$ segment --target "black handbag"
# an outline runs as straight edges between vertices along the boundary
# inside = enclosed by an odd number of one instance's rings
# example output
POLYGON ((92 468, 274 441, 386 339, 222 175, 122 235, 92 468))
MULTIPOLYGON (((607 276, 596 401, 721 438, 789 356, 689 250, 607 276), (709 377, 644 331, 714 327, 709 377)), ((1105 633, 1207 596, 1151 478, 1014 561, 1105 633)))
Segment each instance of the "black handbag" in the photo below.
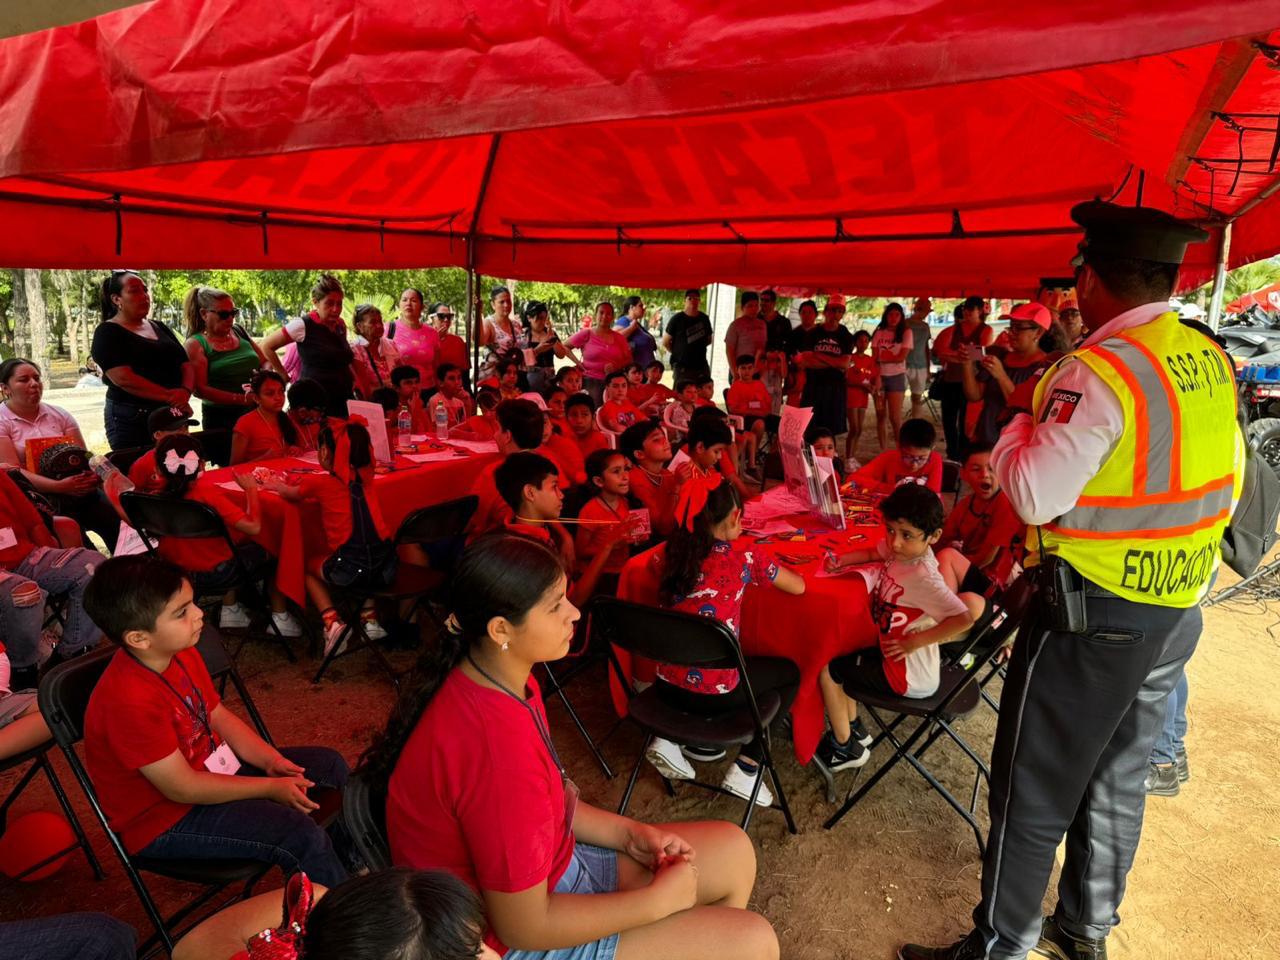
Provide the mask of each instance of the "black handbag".
POLYGON ((1222 559, 1231 569, 1244 578, 1250 577, 1278 542, 1277 525, 1280 520, 1280 480, 1270 465, 1246 441, 1244 480, 1240 498, 1222 537, 1221 550, 1222 559))
POLYGON ((928 399, 936 401, 941 401, 945 392, 944 387, 945 382, 944 377, 944 368, 938 370, 934 375, 930 382, 927 392, 928 399))
POLYGON ((376 590, 385 589, 395 581, 398 564, 398 555, 393 541, 381 538, 378 534, 367 505, 361 483, 357 480, 348 485, 353 522, 351 537, 326 559, 322 567, 323 579, 338 588, 376 590))

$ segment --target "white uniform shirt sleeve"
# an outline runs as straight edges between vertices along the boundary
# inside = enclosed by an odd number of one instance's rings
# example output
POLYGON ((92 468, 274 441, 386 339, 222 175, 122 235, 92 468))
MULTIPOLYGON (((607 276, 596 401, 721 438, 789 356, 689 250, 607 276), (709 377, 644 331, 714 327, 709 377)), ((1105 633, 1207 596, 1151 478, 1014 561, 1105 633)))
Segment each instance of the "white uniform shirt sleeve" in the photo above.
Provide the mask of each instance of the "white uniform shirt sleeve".
POLYGON ((284 325, 284 329, 292 341, 296 343, 300 342, 305 339, 306 333, 306 327, 304 318, 298 317, 287 321, 284 325))
POLYGON ((1096 474, 1122 434, 1124 425, 1122 405, 1112 389, 1082 361, 1069 359, 1058 368, 1045 390, 1064 390, 1079 396, 1069 414, 1046 416, 1052 405, 1046 401, 1041 422, 1034 422, 1031 416, 1020 414, 1002 432, 990 460, 1001 485, 1022 521, 1036 526, 1055 519, 1073 508, 1088 481, 1096 474))

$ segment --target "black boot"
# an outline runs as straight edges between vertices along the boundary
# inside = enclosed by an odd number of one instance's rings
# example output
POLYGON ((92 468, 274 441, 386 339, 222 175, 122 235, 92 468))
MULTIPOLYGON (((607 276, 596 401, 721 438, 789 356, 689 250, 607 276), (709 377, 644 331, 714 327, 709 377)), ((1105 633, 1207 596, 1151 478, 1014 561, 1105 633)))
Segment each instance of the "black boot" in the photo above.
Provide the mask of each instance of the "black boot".
POLYGON ((11 691, 15 692, 35 690, 38 686, 39 666, 35 664, 25 667, 11 669, 9 686, 11 691))
POLYGON ((898 960, 985 960, 986 952, 981 938, 977 931, 972 931, 965 938, 945 947, 929 947, 912 944, 904 944, 897 952, 898 960))
POLYGON ((1187 753, 1184 747, 1175 748, 1175 763, 1177 770, 1179 783, 1184 783, 1190 780, 1189 766, 1187 753))
POLYGON ((1106 939, 1088 939, 1075 937, 1061 928, 1055 918, 1049 917, 1043 921, 1041 937, 1035 948, 1031 952, 1031 957, 1047 960, 1106 960, 1106 939))
POLYGON ((1180 792, 1177 764, 1154 764, 1149 764, 1149 768, 1145 783, 1145 788, 1148 795, 1161 796, 1175 796, 1180 792))

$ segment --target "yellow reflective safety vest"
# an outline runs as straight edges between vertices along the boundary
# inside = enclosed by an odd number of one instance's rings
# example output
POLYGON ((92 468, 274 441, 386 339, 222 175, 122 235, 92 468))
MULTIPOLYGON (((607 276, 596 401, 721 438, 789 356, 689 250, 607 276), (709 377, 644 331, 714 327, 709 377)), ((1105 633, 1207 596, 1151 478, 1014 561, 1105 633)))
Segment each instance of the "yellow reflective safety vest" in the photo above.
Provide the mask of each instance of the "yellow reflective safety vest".
MULTIPOLYGON (((1062 557, 1087 579, 1129 601, 1178 608, 1192 607, 1204 597, 1220 559, 1220 541, 1243 482, 1243 442, 1236 418, 1236 399, 1233 364, 1209 338, 1179 322, 1177 313, 1171 312, 1072 353, 1061 362, 1084 362, 1117 395, 1124 413, 1124 430, 1097 473, 1086 484, 1074 508, 1041 528, 1044 551, 1062 557)), ((1037 423, 1053 412, 1051 370, 1035 390, 1034 413, 1037 423)), ((1028 546, 1037 547, 1036 533, 1029 533, 1028 546)))

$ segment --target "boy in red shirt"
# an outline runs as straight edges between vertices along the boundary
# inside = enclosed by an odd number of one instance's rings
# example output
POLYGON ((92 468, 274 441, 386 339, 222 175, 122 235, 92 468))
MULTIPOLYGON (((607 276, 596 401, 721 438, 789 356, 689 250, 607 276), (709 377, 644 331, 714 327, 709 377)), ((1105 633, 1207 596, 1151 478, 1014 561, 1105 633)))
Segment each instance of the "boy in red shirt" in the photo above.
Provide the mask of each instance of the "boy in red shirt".
POLYGON ((1001 490, 998 478, 990 465, 991 446, 983 444, 971 447, 964 462, 964 476, 974 492, 958 501, 946 519, 940 541, 941 545, 954 547, 993 582, 1002 586, 1007 585, 1019 569, 1023 554, 1027 525, 1019 518, 1007 497, 1001 490))
POLYGON ((597 450, 610 448, 607 437, 596 428, 593 402, 587 394, 574 393, 570 395, 565 405, 565 418, 569 427, 570 437, 577 445, 585 460, 591 453, 597 450))
POLYGON ((625 371, 613 371, 605 377, 605 400, 601 412, 601 418, 606 428, 616 433, 620 433, 634 424, 646 419, 646 415, 628 399, 628 384, 625 371))
POLYGON ((450 430, 450 438, 482 442, 494 439, 497 431, 496 408, 500 401, 500 397, 497 391, 482 387, 477 391, 476 400, 477 413, 467 418, 460 427, 450 430))
POLYGON ((766 417, 771 415, 772 399, 765 384, 754 378, 755 372, 754 358, 749 355, 737 357, 735 380, 727 390, 726 405, 729 413, 743 418, 743 431, 737 442, 746 455, 749 471, 754 473, 757 469, 756 456, 759 444, 766 432, 766 417))
POLYGON ((861 489, 876 493, 891 494, 899 485, 910 482, 924 485, 935 493, 940 493, 942 485, 942 456, 932 448, 936 440, 936 430, 931 422, 918 418, 905 421, 899 431, 897 449, 885 451, 854 473, 851 478, 861 489))
POLYGON ((655 361, 649 364, 645 371, 646 381, 640 385, 632 386, 629 390, 629 399, 638 406, 643 408, 647 404, 654 410, 659 410, 676 397, 676 393, 662 383, 662 378, 665 373, 665 366, 659 361, 655 361))
POLYGON ((664 428, 657 420, 648 420, 629 427, 619 438, 619 450, 630 460, 634 467, 630 475, 630 494, 649 511, 652 531, 662 537, 669 535, 674 525, 674 511, 678 488, 676 477, 665 465, 672 459, 672 450, 664 428))
POLYGON ((585 460, 576 443, 571 439, 557 432, 549 413, 544 411, 544 423, 542 444, 537 448, 537 452, 551 461, 557 467, 560 477, 558 486, 563 490, 586 483, 585 460))
MULTIPOLYGON (((532 401, 517 399, 502 401, 497 408, 498 431, 495 436, 499 452, 505 458, 518 452, 536 450, 542 441, 545 419, 543 412, 532 401)), ((468 526, 468 534, 473 537, 502 527, 513 518, 511 509, 499 493, 495 483, 495 474, 501 462, 486 467, 477 478, 473 488, 479 499, 477 510, 468 526)))
POLYGON ((448 414, 448 425, 451 430, 462 425, 473 412, 475 406, 463 385, 462 371, 455 365, 446 363, 437 366, 437 377, 438 389, 426 404, 426 433, 434 436, 436 411, 437 407, 444 406, 448 414))
POLYGON ((335 751, 317 747, 276 750, 222 704, 197 647, 204 615, 194 601, 191 585, 177 568, 146 554, 113 558, 100 564, 84 598, 87 611, 118 649, 92 693, 85 717, 85 762, 108 820, 129 852, 160 859, 247 859, 280 866, 286 874, 302 870, 317 882, 333 886, 348 875, 326 832, 307 815, 319 806, 306 793, 315 785, 340 789, 347 777, 347 765, 335 751))
POLYGON ((697 395, 696 406, 700 407, 709 406, 715 406, 715 386, 714 381, 709 375, 703 375, 696 379, 695 384, 697 391, 697 395))

